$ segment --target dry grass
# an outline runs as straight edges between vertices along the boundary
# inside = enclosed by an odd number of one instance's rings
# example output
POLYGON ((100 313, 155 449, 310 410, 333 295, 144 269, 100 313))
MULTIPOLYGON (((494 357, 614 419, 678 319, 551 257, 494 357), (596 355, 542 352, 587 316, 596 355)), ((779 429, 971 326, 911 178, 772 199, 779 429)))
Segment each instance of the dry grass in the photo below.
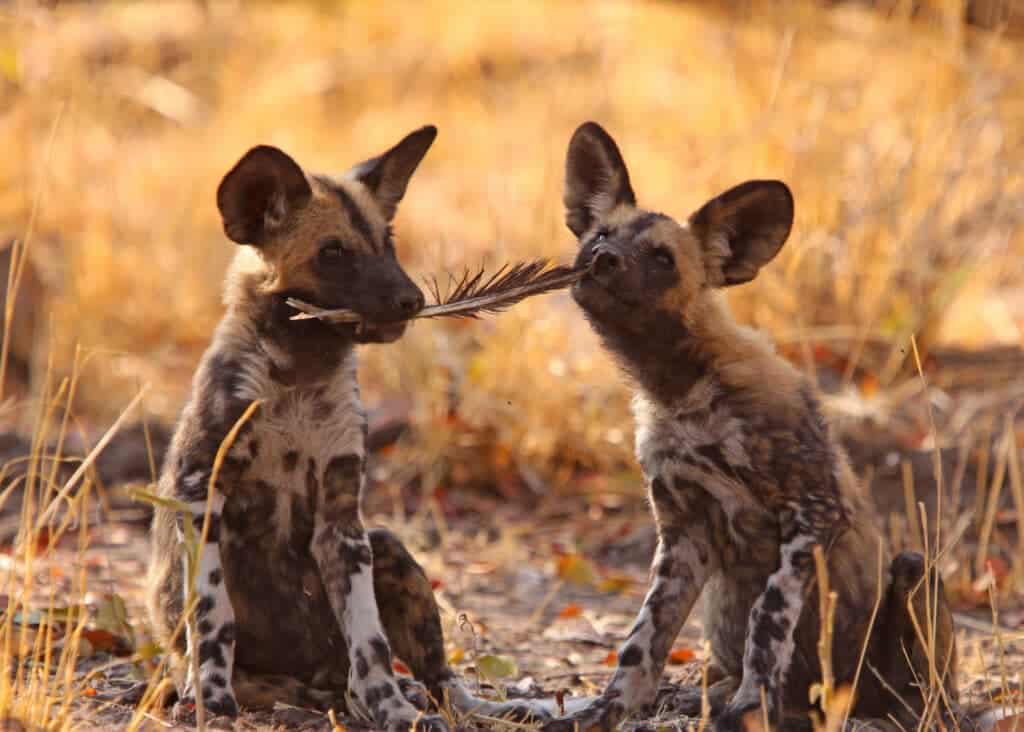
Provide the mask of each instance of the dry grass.
MULTIPOLYGON (((219 178, 251 144, 281 145, 311 169, 338 170, 374 154, 423 122, 438 124, 441 134, 415 178, 397 219, 399 256, 419 274, 538 257, 570 260, 575 245, 561 221, 562 162, 571 131, 586 118, 601 121, 619 139, 643 204, 682 217, 708 197, 748 177, 781 177, 792 186, 798 203, 795 231, 778 262, 730 298, 737 316, 799 346, 811 366, 816 345, 826 341, 861 360, 868 344, 883 344, 871 367, 886 393, 904 393, 918 381, 908 345, 912 333, 925 351, 937 343, 1020 343, 1024 329, 1024 73, 1021 44, 952 23, 913 23, 849 7, 823 11, 817 4, 750 2, 742 14, 723 3, 425 3, 78 3, 51 10, 20 2, 0 9, 0 236, 27 237, 28 255, 50 284, 49 333, 38 341, 39 377, 20 426, 35 429, 37 448, 70 424, 110 425, 147 382, 146 410, 157 418, 173 420, 220 311, 220 283, 234 247, 222 235, 213 197, 219 178)), ((370 401, 395 394, 411 401, 416 429, 402 456, 431 480, 454 479, 482 463, 488 476, 529 465, 554 493, 571 492, 580 466, 612 475, 633 467, 627 389, 566 295, 530 300, 498 318, 474 323, 420 322, 395 346, 366 348, 362 377, 370 401)), ((62 723, 66 692, 26 678, 22 688, 0 678, 0 706, 62 723)), ((1019 509, 1024 503, 1012 414, 993 455, 1019 509)), ((981 526, 992 528, 998 494, 980 490, 981 526)), ((15 637, 6 613, 3 662, 28 641, 15 637)), ((983 553, 960 568, 972 581, 986 572, 983 553)), ((6 589, 13 610, 26 600, 27 588, 6 589)), ((39 462, 33 485, 55 490, 39 462)), ((31 563, 31 537, 22 536, 18 557, 31 563)), ((57 661, 61 670, 73 666, 72 643, 57 661)), ((952 19, 959 3, 933 2, 952 19)))
MULTIPOLYGON (((591 117, 605 123, 621 142, 643 203, 682 217, 719 190, 746 178, 775 175, 791 183, 798 203, 795 233, 779 261, 731 298, 738 316, 783 337, 829 325, 861 338, 880 335, 899 347, 916 331, 920 342, 1019 340, 1024 216, 1024 74, 1018 45, 958 26, 911 25, 850 7, 826 12, 811 4, 760 5, 752 20, 697 3, 441 3, 397 7, 384 3, 237 5, 87 3, 49 10, 18 6, 0 10, 0 129, 8 148, 0 165, 0 216, 14 236, 24 234, 40 182, 46 179, 30 254, 53 283, 52 321, 58 368, 67 371, 76 344, 109 352, 83 373, 78 413, 109 421, 142 381, 156 385, 147 406, 164 419, 176 415, 192 369, 220 313, 220 282, 234 247, 221 234, 213 193, 221 175, 252 143, 278 143, 310 167, 336 171, 376 152, 422 122, 438 123, 441 133, 399 211, 400 256, 415 273, 541 256, 570 259, 575 251, 560 205, 564 151, 574 126, 591 117)), ((366 349, 363 378, 371 394, 415 393, 419 423, 446 412, 452 387, 459 391, 462 419, 557 482, 558 467, 577 463, 607 469, 630 464, 631 442, 621 380, 566 296, 556 295, 525 304, 493 322, 478 324, 420 323, 398 346, 366 349)))

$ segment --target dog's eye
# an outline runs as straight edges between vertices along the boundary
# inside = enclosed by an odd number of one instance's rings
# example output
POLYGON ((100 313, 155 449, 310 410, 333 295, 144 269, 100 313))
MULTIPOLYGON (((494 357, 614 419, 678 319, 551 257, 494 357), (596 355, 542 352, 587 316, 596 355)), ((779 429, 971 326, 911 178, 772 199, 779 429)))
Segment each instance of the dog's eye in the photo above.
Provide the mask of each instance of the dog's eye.
POLYGON ((596 234, 592 242, 594 244, 598 244, 606 240, 609 233, 608 229, 600 229, 596 234))
POLYGON ((674 268, 674 258, 671 252, 667 248, 659 246, 651 250, 651 255, 657 263, 661 266, 669 269, 674 268))
POLYGON ((331 259, 342 258, 347 252, 341 240, 335 237, 325 239, 321 242, 319 251, 320 257, 331 259))

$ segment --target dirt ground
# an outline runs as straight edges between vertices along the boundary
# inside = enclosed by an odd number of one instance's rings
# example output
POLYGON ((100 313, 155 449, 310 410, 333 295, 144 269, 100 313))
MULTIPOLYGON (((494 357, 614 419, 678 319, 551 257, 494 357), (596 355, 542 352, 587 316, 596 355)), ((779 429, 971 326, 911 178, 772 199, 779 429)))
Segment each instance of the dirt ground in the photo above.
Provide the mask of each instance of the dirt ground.
MULTIPOLYGON (((653 551, 653 535, 643 502, 635 498, 573 503, 551 500, 528 512, 496 497, 459 496, 457 510, 437 498, 395 522, 395 503, 403 512, 416 503, 403 497, 376 495, 372 525, 388 525, 404 538, 428 572, 442 610, 450 659, 458 670, 487 694, 525 695, 586 694, 599 690, 614 668, 614 650, 625 636, 645 589, 648 560, 653 551), (503 678, 481 679, 476 660, 496 656, 503 678)), ((79 554, 75 536, 66 537, 46 562, 36 565, 38 595, 67 593, 78 568, 86 570, 90 592, 84 599, 95 615, 89 627, 101 627, 113 594, 124 599, 128 621, 116 635, 139 650, 149 643, 141 592, 149 546, 141 513, 125 510, 93 531, 88 550, 79 554)), ((978 698, 1000 692, 1002 669, 1024 669, 1024 613, 1020 607, 1003 609, 1001 639, 993 631, 990 612, 981 608, 958 613, 965 693, 978 698)), ((80 729, 120 729, 132 719, 132 708, 105 701, 144 677, 146 666, 112 649, 87 651, 76 672, 81 682, 75 718, 80 729)), ((692 618, 679 636, 663 681, 663 702, 678 685, 699 683, 702 653, 700 621, 692 618)), ((322 714, 283 706, 271 713, 245 713, 235 724, 235 729, 332 730, 331 721, 322 714)), ((688 722, 652 709, 630 726, 685 729, 688 722)), ((152 716, 142 723, 146 729, 184 729, 152 716)), ((338 723, 348 729, 365 729, 357 721, 338 714, 338 723)))

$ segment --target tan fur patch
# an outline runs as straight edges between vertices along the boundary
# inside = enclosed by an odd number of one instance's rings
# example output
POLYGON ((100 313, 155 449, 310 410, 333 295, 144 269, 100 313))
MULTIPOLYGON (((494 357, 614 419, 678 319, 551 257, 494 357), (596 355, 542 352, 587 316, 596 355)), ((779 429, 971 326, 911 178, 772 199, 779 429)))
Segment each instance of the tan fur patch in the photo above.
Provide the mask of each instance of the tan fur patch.
POLYGON ((321 242, 334 236, 354 249, 370 253, 376 251, 375 245, 382 246, 387 224, 376 209, 376 204, 360 183, 347 180, 334 180, 330 181, 350 196, 372 228, 372 242, 366 239, 335 192, 329 190, 322 180, 313 179, 313 195, 309 203, 301 212, 294 224, 262 251, 262 257, 268 269, 261 285, 262 292, 277 293, 298 290, 317 292, 321 284, 312 267, 321 242))

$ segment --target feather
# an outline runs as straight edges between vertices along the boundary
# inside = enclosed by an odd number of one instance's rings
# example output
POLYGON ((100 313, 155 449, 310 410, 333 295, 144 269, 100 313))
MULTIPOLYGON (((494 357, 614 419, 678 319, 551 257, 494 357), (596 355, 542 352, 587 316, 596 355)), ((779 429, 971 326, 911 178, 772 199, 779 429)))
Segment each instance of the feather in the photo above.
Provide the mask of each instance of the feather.
MULTIPOLYGON (((572 284, 583 274, 583 270, 568 266, 551 266, 547 259, 536 260, 503 265, 497 272, 487 277, 483 268, 475 271, 466 269, 458 280, 449 274, 447 295, 443 294, 437 278, 431 278, 427 283, 435 302, 422 309, 414 318, 455 317, 477 318, 481 313, 497 313, 529 297, 563 288, 572 284)), ((317 318, 330 322, 359 322, 363 319, 355 312, 345 309, 322 309, 297 299, 289 298, 288 304, 301 312, 291 319, 317 318)))

